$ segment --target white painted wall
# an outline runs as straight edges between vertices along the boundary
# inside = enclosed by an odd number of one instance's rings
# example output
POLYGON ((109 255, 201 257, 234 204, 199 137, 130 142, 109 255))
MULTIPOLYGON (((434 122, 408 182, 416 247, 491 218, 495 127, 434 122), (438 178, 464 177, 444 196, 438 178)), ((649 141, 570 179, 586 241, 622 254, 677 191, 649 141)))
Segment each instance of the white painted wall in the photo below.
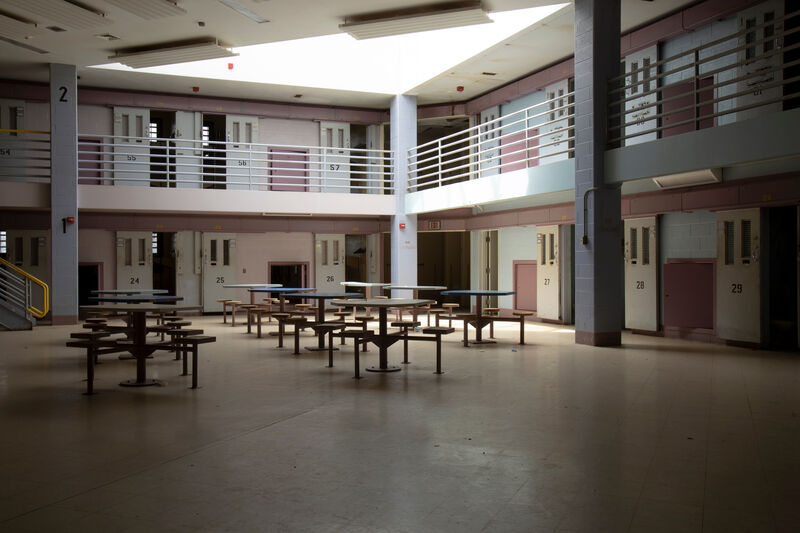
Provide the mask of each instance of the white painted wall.
POLYGON ((306 146, 319 146, 319 123, 309 120, 295 120, 268 118, 263 117, 259 119, 259 142, 263 144, 284 144, 306 146))

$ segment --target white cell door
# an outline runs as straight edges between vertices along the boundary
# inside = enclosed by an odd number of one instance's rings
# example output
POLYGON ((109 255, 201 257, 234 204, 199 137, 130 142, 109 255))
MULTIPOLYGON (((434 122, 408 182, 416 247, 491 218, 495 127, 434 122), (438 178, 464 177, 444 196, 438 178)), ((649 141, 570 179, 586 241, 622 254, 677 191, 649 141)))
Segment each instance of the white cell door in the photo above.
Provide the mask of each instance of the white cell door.
POLYGON ((340 282, 345 281, 346 270, 345 257, 345 234, 315 234, 315 285, 318 291, 337 292, 344 292, 340 282))
POLYGON ((150 186, 150 141, 149 136, 150 110, 141 108, 115 107, 113 120, 114 144, 114 171, 115 185, 144 186, 150 186))
POLYGON ((563 80, 545 88, 545 94, 548 105, 548 112, 545 116, 545 121, 539 128, 540 136, 540 145, 539 149, 540 159, 540 164, 545 164, 569 158, 570 136, 570 112, 569 105, 570 101, 569 92, 570 80, 563 80))
POLYGON ((538 250, 537 277, 537 316, 544 319, 561 320, 560 281, 559 256, 559 226, 537 226, 537 246, 538 250))
POLYGON ((322 149, 321 160, 321 192, 333 192, 346 193, 350 191, 350 127, 349 123, 331 122, 320 122, 320 145, 322 149))
POLYGON ((748 209, 717 212, 717 270, 716 307, 717 335, 724 339, 757 343, 761 343, 761 259, 760 226, 761 213, 759 208, 748 209))
POLYGON ((220 299, 231 298, 233 294, 232 290, 226 289, 222 285, 236 283, 237 266, 236 255, 236 234, 224 233, 203 233, 202 240, 202 284, 203 290, 202 299, 204 312, 217 312, 222 311, 221 303, 216 301, 220 299))
POLYGON ((782 42, 776 35, 782 33, 783 22, 772 22, 783 16, 783 2, 772 0, 740 12, 738 19, 739 29, 743 34, 739 39, 738 46, 743 48, 739 53, 738 77, 746 77, 738 83, 737 92, 746 93, 736 99, 736 107, 749 106, 755 107, 735 113, 737 121, 755 117, 768 112, 780 111, 783 104, 779 101, 764 105, 757 105, 761 102, 780 99, 782 95, 782 72, 781 68, 782 56, 781 52, 782 42))
POLYGON ((480 176, 485 177, 495 175, 500 173, 499 166, 501 162, 500 156, 501 154, 499 137, 501 130, 499 127, 499 121, 494 122, 500 115, 500 110, 499 106, 495 106, 480 112, 480 125, 479 146, 480 176))
POLYGON ((176 111, 175 116, 175 126, 173 148, 172 152, 175 158, 175 170, 178 188, 202 188, 202 183, 201 175, 202 171, 202 145, 201 141, 202 137, 202 113, 198 112, 176 111))
POLYGON ((153 232, 138 232, 118 231, 116 235, 116 255, 117 289, 153 289, 153 257, 152 253, 153 239, 153 232))
MULTIPOLYGON (((626 136, 656 129, 658 122, 655 117, 658 113, 657 100, 657 68, 653 66, 657 63, 658 46, 654 45, 645 49, 632 53, 624 58, 626 76, 625 105, 625 132, 626 136)), ((632 145, 657 139, 657 132, 653 131, 650 133, 639 135, 625 139, 624 145, 632 145)))
POLYGON ((202 263, 200 237, 201 233, 192 231, 181 231, 176 234, 175 264, 176 278, 176 295, 183 297, 182 303, 189 305, 201 305, 201 299, 202 263))
POLYGON ((659 266, 657 248, 658 243, 657 234, 656 217, 629 219, 624 220, 625 244, 624 252, 625 270, 625 327, 632 329, 644 331, 658 331, 659 322, 658 279, 659 266))
MULTIPOLYGON (((7 240, 8 260, 28 273, 46 283, 50 283, 51 264, 50 255, 50 230, 7 230, 7 240)), ((34 284, 32 288, 32 295, 33 305, 41 308, 43 294, 41 288, 34 284)))
POLYGON ((258 118, 250 116, 226 115, 226 163, 227 189, 234 189, 245 190, 258 187, 259 179, 262 186, 266 186, 266 170, 264 162, 257 163, 257 158, 265 159, 265 154, 255 155, 258 150, 252 143, 258 143, 259 138, 258 127, 258 118))

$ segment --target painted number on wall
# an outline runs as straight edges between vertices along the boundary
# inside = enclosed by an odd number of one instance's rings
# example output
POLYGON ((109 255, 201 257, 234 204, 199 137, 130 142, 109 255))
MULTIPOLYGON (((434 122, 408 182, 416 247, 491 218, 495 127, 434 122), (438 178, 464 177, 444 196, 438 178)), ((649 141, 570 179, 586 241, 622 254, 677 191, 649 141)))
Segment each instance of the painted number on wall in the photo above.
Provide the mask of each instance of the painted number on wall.
POLYGON ((731 293, 736 294, 741 294, 743 291, 743 285, 740 283, 732 283, 731 286, 731 293))

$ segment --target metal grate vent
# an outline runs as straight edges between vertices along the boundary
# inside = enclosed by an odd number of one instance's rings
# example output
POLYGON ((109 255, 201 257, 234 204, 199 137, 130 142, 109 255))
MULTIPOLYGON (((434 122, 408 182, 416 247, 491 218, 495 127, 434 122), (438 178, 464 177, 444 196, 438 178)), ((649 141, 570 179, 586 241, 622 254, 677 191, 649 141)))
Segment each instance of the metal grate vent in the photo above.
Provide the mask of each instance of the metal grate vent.
POLYGON ((5 5, 30 13, 45 20, 55 22, 60 26, 78 30, 89 29, 104 25, 111 24, 111 20, 106 19, 103 13, 94 11, 76 3, 60 0, 4 0, 5 5))
POLYGON ((186 10, 177 6, 176 4, 167 0, 138 0, 134 1, 128 0, 103 0, 107 3, 115 6, 146 20, 152 20, 185 14, 186 10))
POLYGON ((37 28, 34 24, 26 23, 16 19, 12 18, 0 13, 0 35, 18 41, 23 40, 31 36, 39 35, 43 33, 41 29, 37 28))

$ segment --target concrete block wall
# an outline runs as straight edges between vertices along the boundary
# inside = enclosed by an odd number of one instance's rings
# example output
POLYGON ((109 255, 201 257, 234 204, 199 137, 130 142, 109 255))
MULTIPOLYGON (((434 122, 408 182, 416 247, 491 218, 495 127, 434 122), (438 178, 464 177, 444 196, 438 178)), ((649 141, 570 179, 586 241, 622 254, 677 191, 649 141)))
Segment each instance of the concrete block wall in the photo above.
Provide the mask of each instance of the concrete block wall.
POLYGON ((716 213, 709 211, 695 211, 697 212, 675 213, 661 215, 660 224, 660 242, 661 264, 665 263, 668 258, 715 258, 717 254, 716 233, 716 213))

